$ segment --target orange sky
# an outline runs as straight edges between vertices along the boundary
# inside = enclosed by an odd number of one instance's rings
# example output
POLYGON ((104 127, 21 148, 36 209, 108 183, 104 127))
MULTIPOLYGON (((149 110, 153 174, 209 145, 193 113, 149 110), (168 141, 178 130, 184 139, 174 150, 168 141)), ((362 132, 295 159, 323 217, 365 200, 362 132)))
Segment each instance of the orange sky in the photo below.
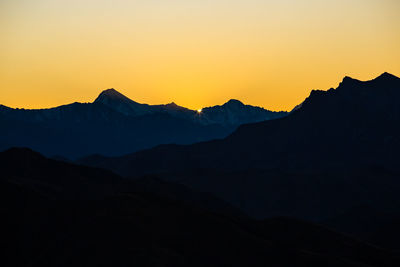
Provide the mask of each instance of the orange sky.
POLYGON ((139 0, 133 1, 111 0, 0 0, 0 103, 12 107, 40 108, 55 106, 76 101, 83 102, 93 101, 100 91, 112 87, 138 102, 153 104, 173 102, 194 109, 226 102, 230 98, 239 99, 246 103, 274 110, 289 110, 304 99, 311 89, 326 89, 337 86, 345 74, 363 80, 371 79, 385 71, 400 76, 400 0, 282 0, 278 1, 258 0, 139 0))

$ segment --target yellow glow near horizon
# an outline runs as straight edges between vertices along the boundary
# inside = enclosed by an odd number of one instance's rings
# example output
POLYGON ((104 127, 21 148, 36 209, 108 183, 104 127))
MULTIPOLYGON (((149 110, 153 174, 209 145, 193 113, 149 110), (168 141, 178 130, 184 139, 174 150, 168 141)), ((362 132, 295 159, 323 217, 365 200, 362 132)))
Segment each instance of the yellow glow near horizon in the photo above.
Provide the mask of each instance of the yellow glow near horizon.
POLYGON ((115 88, 137 102, 155 104, 172 102, 196 110, 206 106, 221 104, 234 97, 246 103, 274 110, 289 110, 302 101, 312 89, 326 89, 337 86, 344 75, 366 80, 371 79, 385 71, 400 76, 400 0, 282 0, 278 1, 258 0, 139 0, 135 1, 109 0, 1 0, 0 8, 0 103, 12 107, 40 108, 55 106, 76 101, 89 103, 104 89, 115 88))

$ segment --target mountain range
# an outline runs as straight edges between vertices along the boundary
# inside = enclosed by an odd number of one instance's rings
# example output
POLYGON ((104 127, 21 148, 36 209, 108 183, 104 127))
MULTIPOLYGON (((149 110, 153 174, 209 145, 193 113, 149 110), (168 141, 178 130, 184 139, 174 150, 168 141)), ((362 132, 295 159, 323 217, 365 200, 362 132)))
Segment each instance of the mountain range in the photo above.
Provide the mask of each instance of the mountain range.
POLYGON ((305 101, 287 116, 273 120, 243 125, 226 138, 189 145, 164 145, 120 157, 110 157, 94 156, 83 158, 80 163, 92 166, 106 168, 131 179, 151 174, 167 181, 180 183, 200 191, 212 193, 252 216, 260 218, 266 218, 274 216, 289 216, 316 221, 328 220, 358 206, 368 205, 381 212, 400 212, 400 170, 399 166, 400 136, 400 77, 385 73, 370 81, 360 81, 346 76, 337 88, 326 91, 314 90, 305 101))
POLYGON ((272 112, 259 107, 245 105, 237 100, 231 100, 221 106, 203 108, 201 112, 181 107, 173 103, 162 105, 150 105, 137 103, 113 89, 109 89, 102 92, 93 103, 75 103, 48 109, 31 110, 25 109, 15 109, 0 105, 0 121, 2 128, 0 135, 0 151, 12 147, 29 147, 48 156, 59 156, 73 159, 92 154, 99 154, 111 156, 121 155, 152 147, 161 144, 187 144, 226 137, 242 124, 278 118, 285 116, 287 112, 272 112))
POLYGON ((127 180, 111 172, 49 159, 29 149, 14 148, 0 153, 0 167, 2 174, 0 178, 0 209, 4 223, 0 230, 3 255, 0 260, 3 266, 165 266, 169 267, 184 266, 283 266, 368 266, 385 267, 398 266, 400 258, 394 251, 376 246, 323 226, 291 218, 276 218, 258 221, 240 214, 222 201, 204 194, 153 179, 148 182, 127 180))
POLYGON ((346 76, 336 89, 315 90, 289 113, 275 113, 232 100, 221 106, 205 108, 200 112, 173 105, 149 105, 136 103, 113 89, 103 91, 93 103, 76 103, 47 110, 28 110, 0 107, 0 149, 16 146, 26 146, 30 148, 11 148, 0 153, 0 211, 7 225, 0 230, 5 256, 0 261, 5 266, 277 266, 399 266, 400 178, 399 156, 400 146, 400 78, 387 72, 372 80, 363 82, 346 76), (72 159, 87 154, 93 154, 77 159, 72 159))

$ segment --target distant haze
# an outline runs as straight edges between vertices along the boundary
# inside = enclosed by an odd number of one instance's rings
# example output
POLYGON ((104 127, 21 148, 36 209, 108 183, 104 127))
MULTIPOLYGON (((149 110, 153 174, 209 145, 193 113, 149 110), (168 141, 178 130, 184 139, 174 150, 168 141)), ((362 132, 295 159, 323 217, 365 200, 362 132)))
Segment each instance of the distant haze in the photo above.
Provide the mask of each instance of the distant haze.
POLYGON ((312 89, 327 89, 338 84, 345 75, 356 77, 362 80, 372 79, 384 71, 400 75, 400 0, 282 0, 278 1, 258 0, 139 0, 135 1, 115 0, 0 0, 0 103, 12 107, 38 108, 55 106, 75 101, 86 102, 93 101, 99 90, 114 87, 137 102, 156 104, 173 102, 194 109, 223 103, 232 98, 274 110, 289 110, 302 101, 312 89))

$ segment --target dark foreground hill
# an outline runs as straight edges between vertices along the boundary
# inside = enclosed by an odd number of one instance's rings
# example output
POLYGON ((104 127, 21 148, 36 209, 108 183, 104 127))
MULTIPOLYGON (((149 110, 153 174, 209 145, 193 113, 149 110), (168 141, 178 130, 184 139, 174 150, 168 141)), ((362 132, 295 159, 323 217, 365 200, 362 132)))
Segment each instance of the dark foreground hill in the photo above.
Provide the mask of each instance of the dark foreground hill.
POLYGON ((165 180, 178 182, 206 192, 210 192, 238 207, 254 216, 264 218, 274 216, 291 216, 319 221, 331 218, 361 205, 369 205, 383 212, 400 212, 400 170, 399 166, 400 136, 400 78, 385 73, 375 79, 365 82, 345 77, 338 88, 325 91, 312 91, 309 97, 288 116, 280 119, 244 125, 225 139, 200 143, 188 146, 166 145, 117 158, 93 157, 83 159, 81 163, 107 168, 127 177, 133 178, 145 174, 157 174, 165 180))
POLYGON ((161 195, 159 184, 156 190, 151 190, 154 179, 143 188, 143 181, 139 183, 125 180, 107 171, 80 166, 48 159, 28 149, 14 149, 0 153, 0 168, 2 173, 0 181, 1 210, 3 224, 1 231, 3 254, 0 260, 2 266, 222 266, 399 266, 400 259, 393 253, 316 225, 292 219, 284 218, 262 221, 257 221, 229 212, 221 213, 209 211, 204 204, 206 198, 198 202, 181 201, 177 198, 169 198, 167 192, 172 186, 162 185, 161 195))
POLYGON ((148 148, 161 144, 186 144, 226 137, 241 124, 278 118, 286 115, 286 112, 274 112, 244 104, 236 100, 231 100, 223 105, 205 108, 200 112, 180 107, 173 103, 165 105, 148 105, 135 102, 113 89, 109 89, 102 92, 93 103, 75 103, 54 108, 37 110, 13 109, 0 105, 0 151, 14 146, 23 147, 29 147, 48 156, 63 156, 72 159, 98 153, 105 155, 121 155, 148 148))

